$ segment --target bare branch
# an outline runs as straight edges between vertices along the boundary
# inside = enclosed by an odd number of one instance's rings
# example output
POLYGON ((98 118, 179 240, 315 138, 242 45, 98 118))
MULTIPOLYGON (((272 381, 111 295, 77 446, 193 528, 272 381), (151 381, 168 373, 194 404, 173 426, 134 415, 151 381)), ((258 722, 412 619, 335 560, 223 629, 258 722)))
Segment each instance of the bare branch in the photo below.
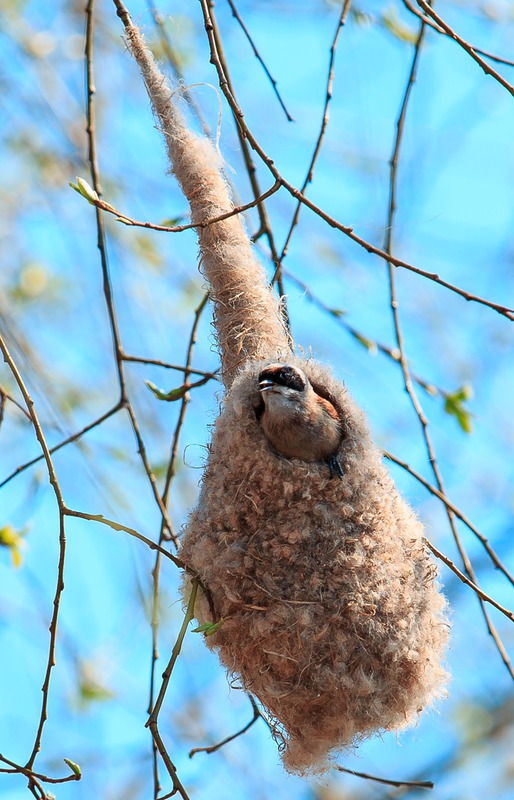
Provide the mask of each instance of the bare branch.
POLYGON ((514 86, 509 83, 502 75, 495 70, 481 57, 476 49, 459 35, 446 23, 444 19, 437 14, 426 0, 415 0, 428 17, 429 17, 452 39, 479 65, 486 74, 492 77, 512 95, 514 96, 514 86))
MULTIPOLYGON (((391 259, 388 263, 388 269, 390 292, 390 304, 397 344, 400 355, 399 362, 401 367, 404 385, 420 425, 428 457, 439 492, 445 496, 444 486, 428 428, 428 421, 414 388, 405 351, 400 318, 399 304, 396 292, 395 273, 391 259)), ((426 24, 422 20, 414 50, 414 54, 396 128, 396 133, 390 165, 390 186, 385 245, 386 252, 391 253, 396 205, 396 193, 398 162, 408 106, 417 71, 426 24)), ((478 587, 472 564, 463 545, 451 510, 445 505, 446 512, 452 535, 469 578, 465 576, 448 560, 443 561, 451 568, 475 590, 484 616, 487 628, 494 641, 504 663, 514 680, 514 672, 504 646, 492 622, 484 605, 484 601, 492 604, 513 620, 512 613, 498 604, 478 587)), ((433 547, 429 545, 430 549, 435 553, 433 547)))
MULTIPOLYGON (((23 413, 27 420, 32 421, 29 413, 7 390, 0 386, 0 401, 8 400, 15 406, 23 413)), ((0 420, 0 424, 3 418, 4 408, 3 401, 1 407, 0 420)))
MULTIPOLYGON (((123 351, 116 313, 108 262, 104 221, 101 209, 95 206, 95 212, 97 231, 97 246, 99 250, 103 282, 104 295, 111 331, 120 395, 119 403, 126 408, 137 444, 137 449, 156 502, 165 521, 171 539, 178 547, 178 540, 165 507, 161 499, 153 472, 147 457, 146 450, 137 419, 128 396, 123 366, 123 351)), ((101 200, 102 195, 96 149, 95 118, 95 107, 94 100, 95 90, 93 60, 94 34, 94 0, 88 0, 86 8, 86 41, 85 46, 87 109, 87 124, 86 129, 88 144, 88 155, 93 189, 101 200)), ((129 15, 122 3, 115 3, 119 16, 129 15)))
MULTIPOLYGON (((314 305, 330 316, 341 327, 361 345, 366 347, 371 352, 376 351, 386 356, 395 363, 399 363, 399 351, 397 347, 392 347, 371 338, 348 323, 342 310, 328 305, 315 294, 307 284, 291 272, 284 269, 284 276, 301 289, 305 297, 314 305)), ((440 396, 446 398, 450 393, 432 382, 418 375, 411 373, 411 378, 431 396, 440 396)))
MULTIPOLYGON (((313 180, 315 164, 321 151, 323 140, 327 129, 329 118, 329 107, 333 92, 333 86, 335 67, 335 60, 336 52, 341 32, 346 22, 347 16, 351 6, 351 0, 343 0, 342 10, 337 24, 335 34, 330 47, 329 54, 329 63, 324 105, 322 115, 321 127, 319 132, 305 180, 300 191, 304 194, 308 186, 313 180)), ((279 261, 279 265, 281 265, 287 253, 294 230, 298 222, 303 203, 299 200, 283 246, 279 261)))
MULTIPOLYGON (((155 696, 156 667, 159 656, 158 647, 160 573, 160 555, 158 552, 152 572, 153 585, 151 625, 152 631, 152 647, 148 714, 150 714, 154 706, 155 696)), ((183 394, 179 415, 173 435, 170 458, 168 465, 164 488, 162 494, 162 501, 167 506, 175 470, 180 435, 184 421, 189 399, 188 394, 183 394)), ((207 292, 196 309, 187 349, 184 376, 184 385, 188 384, 190 373, 190 367, 196 342, 198 327, 202 313, 206 306, 209 298, 209 293, 207 292)), ((157 758, 158 750, 156 739, 152 737, 153 751, 154 795, 155 799, 160 791, 160 786, 158 774, 158 762, 157 758)), ((164 540, 165 528, 162 523, 159 538, 159 544, 164 540)), ((208 381, 209 377, 205 376, 199 383, 208 381)))
MULTIPOLYGON (((432 544, 427 538, 422 539, 426 545, 437 558, 450 568, 459 579, 473 590, 481 600, 491 604, 509 619, 514 622, 514 613, 503 606, 487 594, 461 571, 456 566, 453 562, 432 544)), ((469 571, 469 567, 465 568, 469 571)))
POLYGON ((273 90, 288 121, 295 121, 288 111, 278 89, 277 82, 272 76, 257 48, 248 30, 237 9, 233 0, 228 0, 228 3, 231 9, 233 15, 239 24, 245 35, 255 56, 261 65, 272 86, 273 90))
POLYGON ((511 584, 514 585, 514 577, 507 568, 500 560, 496 553, 489 543, 487 539, 458 508, 448 499, 446 495, 426 480, 417 472, 405 462, 401 460, 387 451, 384 451, 384 456, 394 463, 401 467, 411 475, 433 495, 439 499, 446 507, 450 511, 466 525, 466 526, 479 540, 488 554, 495 568, 502 572, 511 584))
MULTIPOLYGON (((432 19, 421 12, 408 0, 402 0, 405 7, 413 14, 438 33, 452 38, 445 29, 441 27, 432 19)), ((491 60, 504 65, 514 67, 514 61, 502 57, 498 55, 484 50, 474 45, 470 45, 475 52, 491 60)))
POLYGON ((35 409, 34 403, 2 336, 0 334, 0 349, 22 395, 32 422, 36 437, 40 445, 46 465, 49 479, 56 499, 59 513, 59 550, 56 586, 53 602, 53 609, 49 629, 49 647, 44 680, 42 688, 43 696, 39 721, 32 751, 27 763, 26 768, 31 771, 40 748, 44 727, 48 714, 48 703, 51 677, 55 661, 57 630, 61 598, 64 587, 64 570, 66 551, 65 521, 64 520, 65 504, 47 443, 35 409))
POLYGON ((352 228, 341 223, 307 198, 302 192, 287 181, 282 177, 271 158, 267 155, 249 129, 244 119, 244 115, 230 89, 224 69, 219 57, 213 32, 214 27, 212 15, 212 7, 208 0, 200 0, 204 17, 204 23, 210 47, 211 59, 218 73, 219 84, 229 104, 245 138, 267 167, 276 180, 280 180, 284 188, 295 198, 305 205, 327 223, 330 227, 339 230, 368 252, 378 256, 389 264, 406 269, 439 285, 459 295, 469 302, 475 302, 490 308, 510 320, 514 320, 514 309, 478 296, 443 279, 435 273, 430 272, 393 256, 357 235, 352 228))
POLYGON ((430 781, 418 781, 398 780, 388 779, 357 771, 337 765, 334 768, 341 772, 372 781, 401 788, 402 787, 433 789, 435 785, 430 781))
POLYGON ((170 369, 196 375, 200 375, 210 380, 213 379, 218 380, 218 372, 209 372, 195 369, 186 365, 178 365, 156 359, 135 356, 124 354, 123 359, 124 361, 158 366, 166 369, 170 369))
POLYGON ((186 611, 177 639, 173 648, 170 660, 163 674, 162 685, 146 725, 150 729, 155 744, 166 766, 173 783, 174 791, 179 793, 184 800, 188 800, 188 796, 178 777, 176 768, 171 759, 161 737, 158 725, 158 718, 174 667, 179 656, 189 623, 194 617, 195 604, 199 583, 198 579, 193 579, 191 583, 191 592, 186 611))
MULTIPOLYGON (((85 434, 101 424, 120 410, 123 404, 119 402, 107 412, 79 431, 49 449, 49 453, 52 454, 69 444, 80 439, 85 434)), ((11 480, 26 469, 42 460, 45 456, 42 454, 16 468, 11 474, 0 483, 0 489, 11 480)))
POLYGON ((206 220, 179 225, 171 226, 135 220, 129 217, 121 212, 113 206, 99 198, 92 197, 88 199, 91 205, 95 206, 99 209, 115 216, 117 220, 127 226, 140 227, 157 231, 172 233, 180 233, 192 229, 206 228, 213 224, 227 219, 240 214, 260 204, 265 200, 278 191, 281 186, 281 180, 276 180, 272 187, 254 199, 245 204, 236 207, 231 210, 206 220))
POLYGON ((157 551, 169 559, 180 569, 187 569, 183 561, 165 549, 160 545, 141 534, 134 529, 104 517, 103 515, 92 514, 85 512, 81 512, 68 508, 64 508, 64 515, 83 519, 98 522, 107 526, 116 531, 122 531, 140 540, 151 549, 157 551))
POLYGON ((82 774, 76 771, 69 774, 63 777, 57 778, 36 772, 25 766, 17 764, 4 756, 0 754, 0 762, 7 764, 10 768, 0 768, 0 773, 21 774, 25 775, 29 780, 29 784, 34 783, 41 792, 44 798, 48 797, 40 785, 40 783, 61 784, 81 780, 82 774))
POLYGON ((203 747, 197 747, 192 749, 189 753, 189 757, 192 758, 196 753, 203 752, 210 754, 220 749, 230 742, 247 732, 259 718, 263 717, 259 708, 258 707, 256 702, 252 695, 248 695, 250 701, 253 709, 253 717, 243 728, 214 745, 203 747))

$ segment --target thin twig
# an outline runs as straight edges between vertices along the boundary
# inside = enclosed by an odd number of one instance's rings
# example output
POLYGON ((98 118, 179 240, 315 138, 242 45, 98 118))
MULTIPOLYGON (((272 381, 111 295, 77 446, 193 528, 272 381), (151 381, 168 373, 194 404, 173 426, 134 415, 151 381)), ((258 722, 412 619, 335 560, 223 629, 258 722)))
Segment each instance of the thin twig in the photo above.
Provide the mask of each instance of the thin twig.
POLYGON ((458 34, 434 11, 426 0, 416 0, 417 3, 430 18, 452 39, 479 65, 486 74, 492 77, 512 95, 514 96, 514 86, 509 83, 503 76, 491 67, 473 47, 472 45, 465 40, 458 34))
POLYGON ((251 36, 234 3, 233 0, 227 0, 233 15, 239 24, 252 49, 255 56, 258 60, 262 67, 271 84, 278 101, 288 121, 290 122, 294 121, 293 117, 289 113, 281 96, 278 90, 277 82, 272 76, 257 48, 251 36))
POLYGON ((98 522, 107 526, 116 531, 122 531, 141 541, 151 549, 157 551, 169 559, 180 569, 187 569, 183 561, 157 543, 146 537, 134 529, 109 519, 100 514, 91 514, 86 512, 82 512, 65 507, 63 515, 98 522))
MULTIPOLYGON (((369 253, 377 256, 396 267, 405 269, 429 280, 458 295, 468 302, 475 302, 491 309, 514 322, 514 309, 471 293, 441 278, 438 274, 430 272, 391 255, 384 250, 372 244, 356 234, 353 229, 342 224, 319 207, 286 181, 282 178, 282 186, 309 208, 329 225, 345 234, 369 253)), ((276 170, 272 162, 268 166, 272 172, 276 170)))
MULTIPOLYGON (((151 714, 154 706, 156 667, 159 658, 158 645, 159 610, 160 556, 158 552, 152 572, 153 585, 151 626, 152 632, 152 649, 150 687, 148 713, 151 714)), ((162 501, 167 506, 170 491, 175 471, 180 434, 182 429, 189 400, 187 392, 182 398, 178 420, 173 435, 170 458, 162 494, 162 501)), ((197 337, 197 332, 202 313, 206 306, 209 299, 209 294, 207 291, 196 309, 186 355, 186 362, 184 374, 184 384, 188 383, 191 372, 190 368, 197 337)), ((158 751, 156 741, 152 736, 153 754, 154 798, 157 798, 160 791, 160 785, 158 769, 158 751)), ((165 533, 164 521, 161 526, 159 537, 159 545, 163 541, 165 533)), ((210 378, 204 377, 200 382, 206 382, 210 378)))
MULTIPOLYGON (((108 262, 105 229, 102 210, 95 205, 95 212, 97 232, 97 244, 100 256, 104 295, 110 327, 120 395, 119 403, 125 408, 129 417, 142 464, 151 487, 154 498, 166 523, 170 537, 178 548, 178 540, 158 490, 155 477, 148 459, 144 442, 140 431, 139 424, 129 399, 124 375, 123 350, 117 319, 108 262)), ((93 190, 101 200, 102 193, 96 149, 95 118, 95 105, 94 100, 95 90, 93 60, 94 54, 94 0, 88 0, 86 11, 86 34, 85 51, 86 73, 87 121, 86 129, 88 145, 88 156, 93 190)), ((126 15, 130 19, 122 3, 115 2, 120 16, 126 15)))
MULTIPOLYGON (((194 349, 197 339, 198 328, 202 314, 206 306, 209 299, 209 292, 206 292, 195 311, 193 324, 190 335, 186 356, 186 361, 183 385, 192 388, 203 385, 212 378, 210 376, 205 376, 194 384, 189 384, 190 368, 194 349)), ((162 496, 163 503, 167 504, 170 488, 175 472, 175 467, 178 454, 178 447, 181 430, 184 422, 186 409, 190 398, 186 395, 182 398, 180 411, 173 437, 171 448, 171 455, 169 463, 162 496)))
POLYGON ((153 739, 173 782, 174 792, 178 792, 184 799, 188 800, 188 796, 178 777, 175 765, 173 764, 160 734, 158 724, 158 718, 175 664, 179 656, 189 623, 194 618, 195 604, 199 583, 198 579, 192 579, 191 584, 191 591, 183 621, 176 641, 173 647, 170 660, 163 674, 162 685, 146 725, 150 729, 153 739))
MULTIPOLYGON (((117 413, 123 405, 119 402, 104 414, 82 429, 49 449, 49 453, 52 454, 69 444, 80 439, 85 434, 101 424, 106 420, 117 413)), ((11 480, 26 469, 42 460, 45 456, 41 454, 18 467, 0 483, 0 489, 11 480)))
POLYGON ((34 771, 24 766, 17 764, 4 756, 0 753, 0 762, 7 764, 10 768, 0 768, 0 773, 22 774, 29 778, 32 781, 39 781, 43 783, 61 784, 80 780, 82 776, 80 772, 73 772, 61 778, 56 778, 40 773, 34 771))
POLYGON ((248 695, 253 709, 253 717, 243 728, 214 745, 203 747, 197 747, 192 749, 189 753, 189 757, 192 758, 196 753, 203 752, 210 754, 215 752, 223 747, 230 742, 247 732, 259 718, 264 718, 255 700, 252 695, 248 695))
MULTIPOLYGON (((304 194, 308 186, 313 180, 315 166, 319 155, 321 151, 322 143, 327 129, 329 118, 329 108, 333 93, 333 87, 336 51, 341 32, 345 24, 351 5, 352 0, 343 0, 342 9, 337 24, 335 33, 329 51, 329 62, 324 104, 323 108, 321 125, 309 166, 305 180, 300 191, 304 194)), ((279 260, 280 266, 288 252, 289 245, 295 228, 298 222, 303 203, 299 200, 296 207, 282 250, 279 260)))
MULTIPOLYGON (((396 276, 391 259, 388 263, 388 270, 391 311, 397 345, 400 355, 399 362, 401 369, 405 388, 420 425, 428 457, 438 490, 442 495, 446 493, 428 428, 428 420, 420 403, 413 385, 404 346, 400 317, 399 305, 396 290, 396 276)), ((390 165, 390 185, 385 244, 384 248, 387 253, 392 254, 392 241, 396 208, 396 191, 399 157, 409 101, 416 76, 426 26, 423 20, 420 26, 408 79, 396 127, 396 133, 390 165)), ((489 616, 484 601, 492 604, 508 617, 514 619, 513 614, 483 592, 479 586, 470 560, 461 540, 452 510, 445 506, 447 516, 453 538, 463 563, 467 578, 444 556, 444 562, 475 591, 490 634, 510 675, 514 680, 514 671, 502 641, 489 616)), ((429 545, 434 555, 435 550, 429 545)))
POLYGON ((191 229, 206 228, 213 224, 227 219, 240 214, 258 205, 278 191, 281 186, 281 180, 276 180, 272 187, 252 200, 245 204, 235 207, 231 210, 205 220, 172 226, 158 224, 145 221, 141 221, 135 220, 122 213, 111 204, 99 198, 92 196, 88 197, 88 202, 101 210, 111 214, 120 222, 129 227, 140 227, 157 231, 171 233, 180 233, 191 229))
MULTIPOLYGON (((369 352, 376 350, 396 363, 400 360, 398 348, 389 346, 369 337, 347 322, 341 309, 331 307, 318 297, 305 282, 288 270, 284 269, 284 276, 301 289, 304 296, 314 305, 333 318, 335 322, 356 340, 362 346, 366 346, 369 352)), ((418 375, 411 373, 411 378, 431 396, 440 396, 446 399, 451 393, 418 375)))
POLYGON ((40 748, 44 727, 48 714, 48 704, 50 683, 55 660, 58 620, 62 593, 64 589, 64 571, 66 551, 66 540, 64 515, 65 505, 63 497, 51 456, 33 401, 2 336, 0 334, 0 347, 5 362, 8 366, 15 380, 22 395, 31 419, 35 434, 43 453, 49 478, 57 503, 59 514, 59 548, 56 586, 53 601, 53 609, 49 629, 49 641, 48 656, 42 690, 43 695, 40 716, 32 751, 26 765, 26 769, 31 771, 40 748))
POLYGON ((434 783, 430 781, 420 781, 396 780, 388 779, 357 771, 337 765, 334 768, 341 772, 350 774, 354 776, 374 781, 383 784, 390 785, 396 787, 410 787, 430 789, 434 789, 434 783))
MULTIPOLYGON (((439 550, 424 536, 423 541, 433 554, 447 566, 459 579, 473 590, 480 600, 488 603, 492 605, 509 619, 514 622, 514 613, 508 609, 504 607, 490 596, 485 593, 474 581, 469 579, 452 561, 439 550)), ((465 571, 470 572, 468 565, 465 571)), ((460 553, 461 548, 458 549, 460 553)))
POLYGON ((488 554, 495 568, 502 572, 511 584, 514 585, 514 577, 507 568, 500 560, 496 553, 489 543, 487 539, 463 513, 460 509, 451 502, 446 495, 434 486, 408 464, 387 451, 382 451, 385 457, 402 468, 418 481, 422 485, 434 496, 438 498, 456 517, 460 519, 463 523, 479 540, 488 554))
MULTIPOLYGON (((236 130, 246 170, 254 196, 256 197, 262 194, 257 176, 257 171, 247 137, 248 127, 242 124, 243 115, 237 103, 235 93, 223 47, 221 34, 217 23, 214 4, 213 0, 208 0, 209 8, 209 22, 211 34, 210 44, 214 49, 217 61, 220 65, 226 90, 234 100, 234 104, 229 104, 235 123, 236 130)), ((259 229, 252 238, 255 243, 262 235, 266 236, 275 270, 272 282, 276 284, 277 290, 282 299, 281 308, 285 328, 290 332, 290 324, 281 271, 276 269, 278 265, 278 252, 275 242, 265 203, 264 202, 257 204, 257 210, 259 217, 259 229)), ((277 171, 276 180, 282 180, 277 171)))
MULTIPOLYGON (((30 415, 20 402, 18 402, 14 396, 1 386, 0 387, 0 398, 3 400, 8 400, 19 409, 30 422, 31 420, 30 415)), ((0 414, 0 422, 2 418, 0 414)), ((3 403, 2 405, 2 411, 3 409, 3 403)))
POLYGON ((211 61, 217 70, 220 88, 224 94, 242 131, 243 136, 258 155, 274 177, 282 182, 282 186, 295 198, 299 200, 331 227, 342 232, 368 252, 378 256, 386 262, 408 270, 437 284, 459 295, 469 302, 475 302, 485 306, 514 321, 514 309, 505 306, 475 295, 443 279, 438 275, 419 268, 407 262, 395 257, 357 235, 352 228, 341 223, 314 203, 299 190, 283 178, 272 160, 264 151, 244 121, 244 116, 229 86, 224 69, 219 57, 213 32, 214 28, 210 0, 200 0, 204 17, 204 24, 209 43, 211 55, 211 61))
POLYGON ((163 678, 161 687, 155 703, 146 725, 147 727, 151 727, 156 724, 166 693, 173 670, 181 650, 189 622, 194 618, 195 606, 199 583, 197 579, 191 580, 191 590, 186 610, 178 636, 173 648, 170 660, 163 674, 163 678))
POLYGON ((124 354, 123 359, 124 361, 158 366, 166 369, 170 369, 193 375, 199 375, 211 380, 219 380, 218 373, 217 371, 211 372, 200 370, 184 365, 178 365, 156 359, 135 356, 124 354))
MULTIPOLYGON (((403 3, 407 10, 416 16, 435 31, 440 34, 451 37, 444 28, 440 27, 435 21, 421 12, 408 0, 402 0, 403 3)), ((514 61, 502 57, 498 55, 484 50, 474 45, 470 45, 475 52, 491 60, 504 65, 514 67, 514 61)))

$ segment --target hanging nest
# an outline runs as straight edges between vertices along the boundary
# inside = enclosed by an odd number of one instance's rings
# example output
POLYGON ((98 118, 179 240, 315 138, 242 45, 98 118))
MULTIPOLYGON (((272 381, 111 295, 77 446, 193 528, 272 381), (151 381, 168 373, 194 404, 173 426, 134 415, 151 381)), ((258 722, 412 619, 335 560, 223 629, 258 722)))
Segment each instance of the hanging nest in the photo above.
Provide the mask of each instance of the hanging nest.
POLYGON ((442 694, 446 675, 440 662, 448 633, 444 599, 438 590, 435 567, 422 545, 422 526, 398 492, 371 439, 363 416, 343 386, 319 363, 289 356, 287 362, 301 367, 315 388, 330 398, 342 415, 344 435, 338 455, 345 475, 342 480, 330 479, 327 465, 283 458, 271 449, 258 422, 259 401, 258 376, 266 361, 248 363, 225 396, 221 413, 215 424, 199 501, 189 520, 180 555, 197 572, 211 596, 197 601, 196 615, 201 622, 213 622, 212 607, 223 622, 218 631, 205 639, 231 674, 239 676, 244 688, 256 696, 278 722, 276 730, 286 768, 292 772, 325 771, 331 752, 380 731, 395 730, 414 722, 422 708, 442 694))
MULTIPOLYGON (((223 621, 217 632, 205 639, 232 676, 238 676, 245 689, 257 697, 274 719, 285 767, 293 773, 325 770, 334 751, 380 731, 395 730, 415 721, 422 708, 444 693, 445 673, 441 661, 448 634, 444 599, 438 590, 435 568, 422 544, 422 525, 398 493, 369 434, 364 418, 344 387, 321 364, 293 356, 276 297, 270 292, 239 215, 206 225, 233 208, 229 189, 222 175, 218 155, 210 142, 191 134, 176 104, 181 94, 170 90, 141 35, 124 13, 128 46, 140 66, 158 123, 164 135, 172 169, 188 199, 198 235, 204 274, 210 284, 226 394, 219 417, 215 424, 198 505, 192 513, 181 543, 180 557, 200 579, 206 592, 198 597, 194 613, 202 624, 223 621), (341 417, 343 432, 338 458, 344 473, 341 480, 330 478, 327 464, 284 458, 272 449, 259 423, 261 399, 257 379, 264 365, 277 360, 301 367, 319 394, 332 402, 341 417)), ((190 595, 190 580, 187 576, 182 587, 186 603, 190 595)))

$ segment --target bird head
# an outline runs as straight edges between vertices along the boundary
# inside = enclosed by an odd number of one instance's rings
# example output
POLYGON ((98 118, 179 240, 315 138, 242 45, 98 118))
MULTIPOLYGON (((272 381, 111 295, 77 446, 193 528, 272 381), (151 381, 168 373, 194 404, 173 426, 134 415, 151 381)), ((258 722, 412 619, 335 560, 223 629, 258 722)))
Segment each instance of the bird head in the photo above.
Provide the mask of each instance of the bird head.
POLYGON ((284 398, 294 401, 307 392, 310 387, 310 384, 304 372, 297 367, 286 364, 276 363, 267 366, 259 373, 259 390, 263 399, 268 393, 277 394, 284 398))

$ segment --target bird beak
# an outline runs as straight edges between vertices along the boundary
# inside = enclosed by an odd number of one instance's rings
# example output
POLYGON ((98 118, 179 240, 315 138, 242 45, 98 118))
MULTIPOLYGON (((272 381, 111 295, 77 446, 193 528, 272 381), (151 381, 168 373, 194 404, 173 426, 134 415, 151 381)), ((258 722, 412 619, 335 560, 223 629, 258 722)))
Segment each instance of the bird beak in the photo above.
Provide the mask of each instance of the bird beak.
POLYGON ((266 379, 259 382, 259 390, 261 393, 267 391, 271 391, 274 389, 275 385, 274 381, 273 381, 269 379, 266 379))

